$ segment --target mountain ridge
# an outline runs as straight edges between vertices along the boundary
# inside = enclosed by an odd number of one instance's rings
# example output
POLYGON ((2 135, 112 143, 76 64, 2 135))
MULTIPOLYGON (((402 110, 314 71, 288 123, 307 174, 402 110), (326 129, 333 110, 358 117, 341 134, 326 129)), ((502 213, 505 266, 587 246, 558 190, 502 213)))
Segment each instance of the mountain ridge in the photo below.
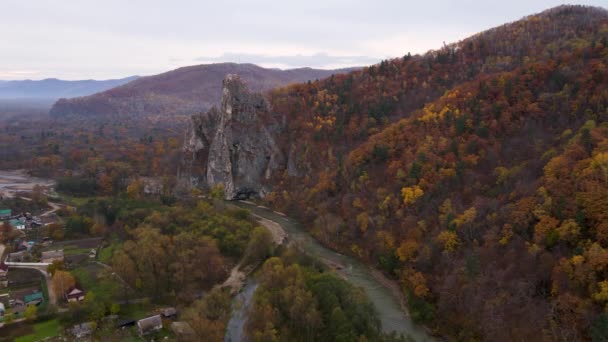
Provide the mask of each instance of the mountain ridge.
POLYGON ((221 90, 221 82, 226 74, 239 74, 248 84, 251 89, 257 91, 265 91, 292 83, 301 82, 327 77, 332 74, 346 72, 353 69, 326 70, 307 68, 301 68, 284 70, 268 69, 251 64, 223 63, 216 63, 183 67, 156 75, 142 77, 130 83, 96 94, 84 97, 72 99, 60 99, 53 107, 50 112, 52 116, 59 117, 72 115, 89 116, 120 115, 145 116, 168 115, 188 115, 192 113, 208 110, 214 105, 219 103, 221 90))
POLYGON ((9 99, 13 100, 20 99, 55 99, 69 97, 75 97, 89 95, 125 84, 138 78, 137 75, 118 79, 98 80, 89 79, 85 80, 63 80, 55 78, 48 78, 40 80, 12 80, 0 81, 0 99, 6 100, 9 99))

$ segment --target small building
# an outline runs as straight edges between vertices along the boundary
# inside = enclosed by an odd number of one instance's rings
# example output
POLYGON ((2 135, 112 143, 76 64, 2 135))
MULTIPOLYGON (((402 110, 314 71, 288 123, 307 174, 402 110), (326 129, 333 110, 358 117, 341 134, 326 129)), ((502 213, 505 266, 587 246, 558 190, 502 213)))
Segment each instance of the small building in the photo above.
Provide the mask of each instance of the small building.
POLYGON ((24 300, 25 306, 29 306, 33 305, 38 306, 44 301, 44 298, 42 292, 36 292, 29 295, 24 296, 24 300))
POLYGON ((46 263, 51 263, 54 261, 64 261, 64 254, 63 250, 51 250, 53 251, 49 251, 43 252, 41 254, 41 262, 46 263))
POLYGON ((17 316, 23 314, 26 309, 25 302, 19 299, 15 299, 11 305, 11 308, 14 315, 17 316))
POLYGON ((176 336, 178 341, 194 341, 196 336, 194 331, 190 325, 186 322, 180 321, 176 321, 178 322, 172 322, 170 327, 173 332, 176 336))
POLYGON ((90 251, 88 256, 93 259, 96 258, 97 254, 97 250, 95 249, 91 249, 91 251, 90 251))
POLYGON ((10 219, 10 218, 12 215, 12 210, 10 209, 0 209, 0 220, 5 220, 10 219))
POLYGON ((10 221, 9 219, 9 224, 14 228, 19 230, 23 230, 26 228, 25 221, 23 221, 19 219, 11 219, 10 221))
POLYGON ((133 319, 127 318, 128 319, 124 319, 117 322, 117 327, 120 328, 125 328, 133 326, 137 323, 137 321, 133 319))
POLYGON ((9 268, 8 265, 7 266, 5 262, 0 262, 0 279, 7 276, 9 268))
POLYGON ((8 285, 8 276, 7 278, 9 268, 8 267, 4 262, 0 262, 0 287, 7 287, 8 285))
POLYGON ((85 298, 85 292, 75 287, 70 289, 66 292, 65 297, 68 302, 79 302, 84 300, 85 298))
POLYGON ((162 319, 160 315, 153 316, 142 319, 137 322, 138 331, 141 336, 147 335, 162 329, 162 319))
POLYGON ((23 240, 17 247, 17 250, 20 251, 30 251, 33 247, 35 244, 35 242, 33 241, 27 241, 23 240))
POLYGON ((8 257, 9 261, 12 262, 23 262, 24 259, 27 253, 26 251, 20 251, 18 252, 10 253, 8 257))
POLYGON ((173 307, 168 307, 170 308, 165 308, 161 310, 161 313, 164 318, 175 318, 177 315, 177 310, 173 307))
POLYGON ((70 329, 70 333, 75 337, 79 339, 88 336, 92 334, 96 327, 96 324, 93 322, 86 322, 84 323, 75 325, 70 329))

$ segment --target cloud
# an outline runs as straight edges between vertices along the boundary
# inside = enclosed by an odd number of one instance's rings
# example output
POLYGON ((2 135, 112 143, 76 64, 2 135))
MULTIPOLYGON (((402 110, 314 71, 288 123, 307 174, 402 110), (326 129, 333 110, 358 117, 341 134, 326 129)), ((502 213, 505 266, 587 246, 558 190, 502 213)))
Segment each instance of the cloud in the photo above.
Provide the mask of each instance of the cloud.
POLYGON ((249 53, 238 53, 228 52, 216 57, 208 57, 210 56, 196 58, 196 62, 210 63, 223 62, 251 63, 267 67, 295 68, 299 67, 328 68, 362 66, 374 64, 379 62, 381 58, 366 56, 331 55, 325 52, 322 52, 309 55, 298 54, 294 55, 273 55, 249 53))

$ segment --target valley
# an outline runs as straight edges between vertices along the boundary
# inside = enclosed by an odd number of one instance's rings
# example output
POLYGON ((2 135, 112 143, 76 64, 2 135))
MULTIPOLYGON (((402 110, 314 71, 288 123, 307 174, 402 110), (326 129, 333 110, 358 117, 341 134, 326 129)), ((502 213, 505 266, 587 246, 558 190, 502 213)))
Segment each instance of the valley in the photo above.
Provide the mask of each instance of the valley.
MULTIPOLYGON (((387 333, 395 332, 409 337, 416 341, 434 341, 424 329, 414 324, 401 304, 402 298, 394 293, 393 284, 377 271, 351 257, 346 256, 324 247, 292 219, 277 214, 268 209, 262 208, 257 205, 248 204, 241 201, 235 204, 250 211, 255 215, 280 225, 286 231, 288 244, 292 244, 302 251, 333 269, 342 277, 356 286, 362 288, 370 299, 378 313, 379 319, 381 320, 382 330, 387 333)), ((254 294, 245 286, 244 292, 254 294)), ((248 285, 250 290, 252 285, 248 285)))
MULTIPOLYGON (((608 26, 608 9, 582 5, 561 5, 510 21, 500 15, 502 24, 416 54, 395 43, 401 52, 372 65, 354 66, 366 56, 319 54, 292 56, 245 54, 255 60, 349 60, 316 69, 296 65, 286 69, 225 61, 213 55, 180 60, 162 55, 169 71, 138 77, 107 77, 109 81, 62 81, 55 79, 0 81, 0 128, 0 341, 68 340, 301 342, 508 341, 608 341, 608 26), (67 94, 51 105, 27 94, 67 94)), ((360 48, 385 47, 379 40, 361 37, 360 48)), ((224 21, 222 30, 208 31, 218 35, 231 31, 224 21)), ((166 47, 167 54, 194 50, 166 47)), ((199 18, 189 28, 210 24, 199 18)), ((141 48, 155 40, 141 40, 141 48)), ((265 26, 249 25, 252 32, 265 26)), ((421 25, 400 20, 401 25, 421 25)))

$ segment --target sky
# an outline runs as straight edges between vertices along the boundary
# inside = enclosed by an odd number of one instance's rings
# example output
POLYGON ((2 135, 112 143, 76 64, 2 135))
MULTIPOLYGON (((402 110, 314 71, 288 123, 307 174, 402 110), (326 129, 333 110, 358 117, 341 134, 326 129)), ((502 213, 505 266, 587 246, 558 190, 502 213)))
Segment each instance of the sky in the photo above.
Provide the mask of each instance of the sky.
MULTIPOLYGON (((462 39, 479 32, 561 4, 560 0, 461 0, 457 1, 439 0, 410 1, 406 0, 308 0, 304 1, 274 0, 204 1, 196 0, 0 0, 0 80, 57 78, 66 79, 102 79, 119 78, 135 75, 151 75, 189 65, 224 62, 254 63, 263 66, 283 69, 306 66, 327 69, 375 64, 382 59, 425 52, 462 39)), ((574 3, 608 8, 608 0, 580 0, 574 3)))

